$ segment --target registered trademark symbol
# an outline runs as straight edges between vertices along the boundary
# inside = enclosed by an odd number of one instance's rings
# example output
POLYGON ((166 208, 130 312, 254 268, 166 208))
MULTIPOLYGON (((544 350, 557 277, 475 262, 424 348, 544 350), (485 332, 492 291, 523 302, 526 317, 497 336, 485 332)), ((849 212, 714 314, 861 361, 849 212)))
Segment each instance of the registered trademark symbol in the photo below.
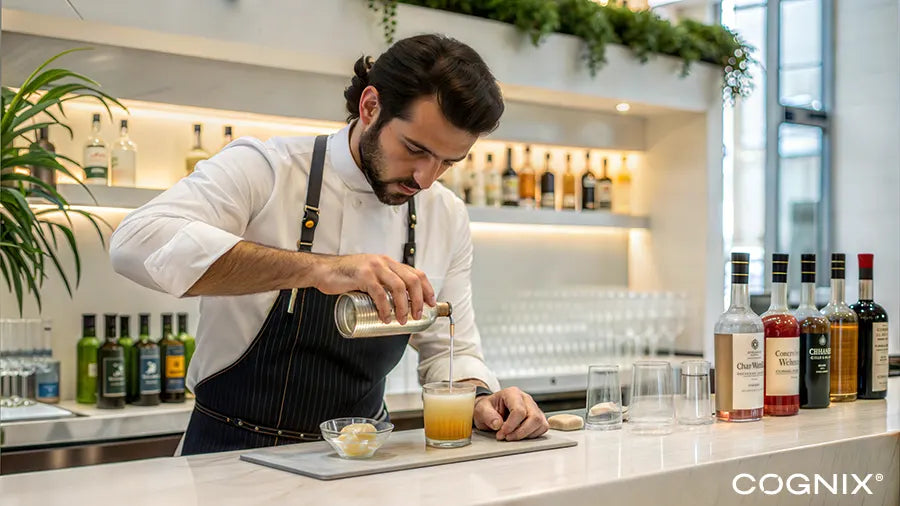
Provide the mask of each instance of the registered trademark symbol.
POLYGON ((879 473, 875 475, 875 478, 878 483, 879 482, 883 481, 884 477, 883 474, 879 473))

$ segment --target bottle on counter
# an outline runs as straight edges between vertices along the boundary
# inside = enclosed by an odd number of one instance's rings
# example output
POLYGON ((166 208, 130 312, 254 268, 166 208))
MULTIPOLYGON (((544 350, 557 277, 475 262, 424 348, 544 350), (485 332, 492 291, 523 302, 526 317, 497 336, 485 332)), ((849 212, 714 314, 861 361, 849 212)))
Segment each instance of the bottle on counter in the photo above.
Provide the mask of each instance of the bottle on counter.
POLYGON ((755 421, 762 419, 764 408, 765 351, 764 328, 762 320, 750 307, 748 284, 749 268, 749 253, 731 253, 732 277, 731 304, 727 311, 721 315, 715 325, 715 338, 714 342, 716 381, 716 415, 718 419, 730 422, 755 421))
POLYGON ((816 255, 804 253, 801 257, 801 303, 793 314, 799 323, 800 335, 800 407, 805 409, 810 408, 827 408, 830 404, 830 360, 831 350, 830 323, 818 310, 815 305, 816 281, 816 255))
POLYGON ((546 209, 555 209, 555 175, 551 166, 551 155, 548 151, 545 155, 545 167, 540 179, 541 194, 540 203, 541 208, 546 209))
POLYGON ((136 361, 135 356, 136 350, 135 343, 130 334, 130 316, 126 315, 119 315, 119 335, 118 344, 122 347, 125 361, 126 389, 126 403, 131 403, 137 396, 137 386, 138 380, 137 375, 137 371, 134 365, 136 361))
POLYGON ((201 140, 202 134, 202 126, 199 124, 193 124, 193 146, 186 156, 186 172, 188 176, 193 172, 195 167, 198 162, 209 158, 209 153, 203 149, 201 140))
POLYGON ((632 179, 626 156, 623 155, 619 171, 617 175, 616 182, 614 188, 614 199, 617 213, 626 214, 630 214, 631 210, 631 185, 632 179))
POLYGON ((138 372, 137 395, 133 401, 133 405, 144 406, 154 406, 160 404, 161 378, 160 349, 158 345, 150 339, 150 315, 142 312, 139 316, 139 325, 140 329, 138 341, 135 345, 136 352, 133 358, 135 360, 134 369, 138 372))
POLYGON ((595 210, 596 208, 595 192, 596 188, 596 177, 591 169, 590 151, 587 151, 585 158, 585 170, 581 178, 582 206, 582 210, 595 210))
POLYGON ((105 339, 98 351, 97 360, 98 364, 99 390, 97 398, 97 407, 103 409, 120 409, 125 407, 126 391, 126 377, 124 348, 117 343, 117 314, 107 314, 103 316, 105 320, 104 331, 105 339))
POLYGON ((184 345, 185 365, 185 371, 188 371, 194 351, 196 346, 194 337, 188 332, 188 313, 181 312, 177 314, 178 332, 177 339, 184 345))
POLYGON ((494 165, 493 154, 487 153, 484 171, 485 184, 486 206, 499 207, 502 203, 502 174, 494 165))
POLYGON ((613 206, 612 193, 613 183, 608 174, 608 157, 603 157, 601 165, 602 169, 601 176, 597 181, 596 189, 597 209, 611 211, 613 206))
POLYGON ((45 403, 58 403, 60 399, 59 394, 60 362, 52 358, 52 323, 49 319, 42 322, 42 339, 40 348, 36 362, 36 400, 45 403))
POLYGON ((107 147, 100 134, 101 123, 100 120, 100 114, 93 114, 91 133, 85 144, 83 161, 84 179, 85 184, 98 185, 109 185, 109 158, 107 147))
POLYGON ((798 320, 790 313, 787 304, 787 279, 789 254, 775 253, 772 258, 772 276, 771 301, 769 309, 761 315, 764 327, 765 343, 765 353, 764 414, 770 416, 782 416, 795 415, 799 412, 800 362, 800 332, 798 320))
MULTIPOLYGON (((57 182, 57 172, 51 168, 41 166, 35 167, 30 167, 31 176, 42 181, 55 189, 57 182)), ((49 141, 49 128, 45 126, 39 129, 37 142, 33 143, 31 149, 35 150, 39 148, 51 153, 55 153, 55 146, 49 141)))
POLYGON ((127 120, 121 120, 120 125, 120 137, 112 147, 111 154, 111 184, 115 186, 135 187, 136 183, 136 159, 137 149, 136 144, 128 137, 128 124, 127 120))
POLYGON ((562 209, 568 210, 572 210, 576 209, 575 176, 572 169, 571 160, 571 153, 566 153, 566 168, 563 177, 562 209))
POLYGON ((845 302, 845 255, 841 253, 833 253, 831 264, 831 301, 823 308, 822 312, 829 321, 831 334, 830 395, 832 402, 848 402, 857 400, 858 342, 858 319, 856 314, 845 302))
POLYGON ((858 318, 858 367, 857 396, 861 399, 886 399, 889 368, 888 347, 888 314, 879 304, 874 302, 873 278, 874 255, 870 254, 858 254, 859 274, 859 301, 850 306, 858 318))
POLYGON ((165 313, 161 315, 162 325, 162 336, 159 341, 162 375, 160 398, 162 402, 178 403, 185 401, 185 362, 184 345, 173 333, 172 313, 165 313))
POLYGON ((519 173, 519 179, 518 183, 519 189, 519 204, 524 207, 529 208, 534 208, 536 201, 536 175, 531 163, 531 153, 530 146, 525 146, 524 161, 519 173))
POLYGON ((97 400, 98 354, 100 343, 96 336, 96 314, 82 314, 82 336, 77 345, 77 361, 76 402, 86 404, 96 404, 97 400))
POLYGON ((514 207, 519 206, 519 179, 518 175, 513 167, 512 158, 512 148, 508 147, 506 156, 507 160, 507 164, 502 176, 502 205, 514 207))

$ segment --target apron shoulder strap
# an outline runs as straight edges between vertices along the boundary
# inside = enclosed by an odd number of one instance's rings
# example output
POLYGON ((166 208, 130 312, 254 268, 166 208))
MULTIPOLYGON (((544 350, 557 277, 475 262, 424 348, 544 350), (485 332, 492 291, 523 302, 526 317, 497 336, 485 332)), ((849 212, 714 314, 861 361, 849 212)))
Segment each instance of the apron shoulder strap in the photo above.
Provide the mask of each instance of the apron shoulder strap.
POLYGON ((411 197, 408 202, 408 222, 407 241, 404 245, 403 258, 403 263, 412 267, 415 267, 415 255, 416 251, 415 230, 417 220, 414 197, 411 197))
POLYGON ((319 203, 323 177, 325 156, 328 139, 328 135, 318 135, 315 140, 308 180, 306 199, 301 227, 300 239, 297 246, 299 251, 310 252, 312 248, 315 232, 319 219, 319 203))

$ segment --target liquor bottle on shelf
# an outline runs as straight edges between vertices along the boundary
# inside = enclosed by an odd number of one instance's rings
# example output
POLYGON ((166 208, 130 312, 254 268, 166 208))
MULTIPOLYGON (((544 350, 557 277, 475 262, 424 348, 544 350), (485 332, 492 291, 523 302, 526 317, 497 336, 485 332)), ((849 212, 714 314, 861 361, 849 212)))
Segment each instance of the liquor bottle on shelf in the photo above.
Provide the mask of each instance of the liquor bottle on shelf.
POLYGON ((202 128, 200 124, 193 124, 193 146, 186 156, 186 172, 189 176, 194 170, 195 166, 198 162, 209 158, 209 153, 203 149, 201 140, 202 128))
POLYGON ((602 171, 601 176, 597 181, 596 189, 597 207, 600 210, 611 210, 613 206, 612 192, 613 184, 612 180, 608 175, 608 158, 603 156, 601 167, 602 165, 602 171))
POLYGON ((765 353, 764 326, 760 317, 756 315, 750 307, 748 286, 749 264, 749 253, 731 253, 732 275, 731 304, 726 312, 721 315, 715 325, 716 415, 719 420, 735 422, 760 420, 763 416, 764 398, 764 371, 765 353))
POLYGON ((566 167, 565 172, 563 175, 563 186, 562 209, 567 210, 572 210, 576 209, 575 178, 571 164, 571 153, 566 153, 566 167))
POLYGON ((801 303, 793 314, 799 323, 800 335, 800 408, 827 408, 830 404, 830 357, 831 353, 830 334, 830 323, 817 309, 815 305, 816 279, 816 258, 814 254, 802 254, 801 259, 801 303))
POLYGON ((94 185, 109 185, 109 159, 106 145, 100 135, 100 114, 93 114, 91 133, 84 147, 84 157, 83 161, 84 177, 84 183, 94 185))
POLYGON ((886 399, 889 367, 888 350, 888 317, 886 311, 874 301, 873 284, 873 270, 874 256, 870 254, 858 254, 859 274, 859 301, 850 306, 858 318, 858 371, 857 394, 859 399, 886 399))
POLYGON ((160 357, 162 362, 162 376, 160 397, 163 402, 185 402, 185 365, 184 344, 173 335, 172 318, 172 313, 165 313, 161 315, 162 325, 162 336, 159 341, 160 357))
MULTIPOLYGON (((57 175, 55 170, 42 166, 40 167, 31 167, 30 170, 33 177, 40 180, 56 189, 57 179, 57 175)), ((45 126, 39 129, 37 142, 32 144, 32 150, 40 148, 50 153, 55 153, 55 146, 49 140, 49 128, 45 126)))
POLYGON ((545 155, 545 167, 540 179, 541 194, 540 203, 541 208, 548 209, 555 209, 555 176, 551 166, 551 155, 548 151, 545 155))
POLYGON ((97 400, 97 407, 103 409, 120 409, 125 407, 126 389, 125 357, 123 347, 117 343, 116 333, 116 323, 117 318, 115 314, 104 314, 105 323, 104 327, 105 339, 98 351, 98 364, 99 390, 97 400))
POLYGON ((127 315, 119 315, 119 335, 118 344, 123 348, 126 384, 126 403, 132 402, 137 395, 137 371, 134 365, 136 361, 135 357, 136 349, 134 346, 135 343, 130 334, 130 317, 127 315))
POLYGON ((77 345, 77 385, 76 402, 86 404, 95 404, 97 400, 98 352, 100 344, 96 336, 96 314, 82 314, 82 336, 77 345))
POLYGON ((585 159, 585 170, 581 178, 582 206, 582 210, 594 210, 597 208, 595 199, 596 177, 591 169, 590 156, 590 151, 587 151, 585 159))
POLYGON ((185 367, 185 371, 188 371, 192 356, 196 346, 195 339, 188 331, 188 313, 182 313, 177 313, 178 332, 177 339, 184 344, 185 367))
POLYGON ((502 176, 502 189, 503 206, 510 206, 514 207, 519 206, 519 177, 513 167, 512 158, 512 148, 507 148, 507 164, 502 176))
POLYGON ((631 176, 627 161, 627 156, 623 155, 619 171, 617 175, 614 191, 615 194, 613 199, 616 205, 616 213, 629 214, 631 211, 631 176))
POLYGON ((769 309, 761 315, 764 326, 765 342, 765 391, 764 415, 775 416, 795 415, 799 412, 800 358, 799 322, 790 312, 787 305, 787 288, 788 254, 774 253, 772 260, 772 276, 771 301, 769 309))
POLYGON ((138 341, 135 346, 136 350, 134 367, 138 372, 138 378, 137 397, 133 401, 133 405, 146 406, 154 406, 160 404, 161 378, 160 349, 158 345, 150 339, 150 315, 142 312, 139 316, 140 329, 138 341))
POLYGON ((536 175, 531 163, 531 155, 530 146, 525 146, 524 162, 519 172, 519 205, 528 208, 534 208, 536 203, 536 175))
MULTIPOLYGON (((466 175, 466 185, 464 189, 466 197, 465 200, 467 204, 478 206, 486 206, 485 174, 484 170, 479 170, 474 163, 474 153, 469 153, 467 157, 464 171, 466 175)), ((491 159, 491 154, 487 156, 491 159)))
POLYGON ((36 382, 36 400, 45 403, 58 403, 60 399, 59 394, 60 366, 60 362, 52 358, 52 323, 49 319, 42 322, 42 341, 40 349, 38 353, 35 376, 36 382))
POLYGON ((486 156, 486 161, 484 169, 486 204, 488 206, 500 206, 502 202, 502 176, 499 170, 494 167, 493 155, 489 153, 486 156))
POLYGON ((233 140, 233 128, 229 125, 225 125, 224 130, 223 141, 220 150, 223 149, 230 144, 233 140))
POLYGON ((113 146, 111 152, 111 184, 114 186, 122 186, 133 187, 136 183, 136 154, 137 148, 134 142, 132 142, 128 135, 128 125, 127 120, 121 120, 120 127, 120 137, 113 146))
POLYGON ((823 308, 822 312, 830 322, 831 342, 830 385, 830 397, 832 402, 842 402, 855 401, 857 397, 858 318, 854 312, 845 302, 845 255, 841 253, 833 253, 831 263, 831 301, 823 308))

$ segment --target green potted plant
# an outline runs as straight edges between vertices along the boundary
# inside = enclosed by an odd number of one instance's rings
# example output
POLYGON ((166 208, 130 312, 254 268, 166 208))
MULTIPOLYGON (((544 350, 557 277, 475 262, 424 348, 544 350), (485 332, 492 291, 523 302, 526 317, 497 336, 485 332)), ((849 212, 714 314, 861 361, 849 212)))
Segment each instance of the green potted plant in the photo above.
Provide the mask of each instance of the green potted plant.
POLYGON ((36 134, 43 127, 59 126, 72 136, 72 129, 61 120, 65 118, 64 103, 81 97, 98 100, 111 115, 110 103, 126 109, 119 101, 100 90, 99 83, 70 70, 48 67, 52 62, 76 49, 56 54, 36 69, 17 90, 2 86, 2 118, 0 122, 0 232, 0 271, 9 290, 15 293, 20 315, 26 298, 33 298, 41 309, 41 287, 53 269, 59 274, 68 294, 72 295, 71 277, 60 261, 60 236, 74 255, 75 287, 80 282, 81 264, 71 214, 81 215, 93 226, 103 242, 101 224, 110 227, 102 218, 86 210, 70 208, 67 202, 54 185, 15 169, 23 167, 64 174, 77 180, 68 167, 81 168, 80 164, 67 156, 46 150, 36 142, 36 134), (40 206, 33 206, 34 201, 40 201, 40 206))

